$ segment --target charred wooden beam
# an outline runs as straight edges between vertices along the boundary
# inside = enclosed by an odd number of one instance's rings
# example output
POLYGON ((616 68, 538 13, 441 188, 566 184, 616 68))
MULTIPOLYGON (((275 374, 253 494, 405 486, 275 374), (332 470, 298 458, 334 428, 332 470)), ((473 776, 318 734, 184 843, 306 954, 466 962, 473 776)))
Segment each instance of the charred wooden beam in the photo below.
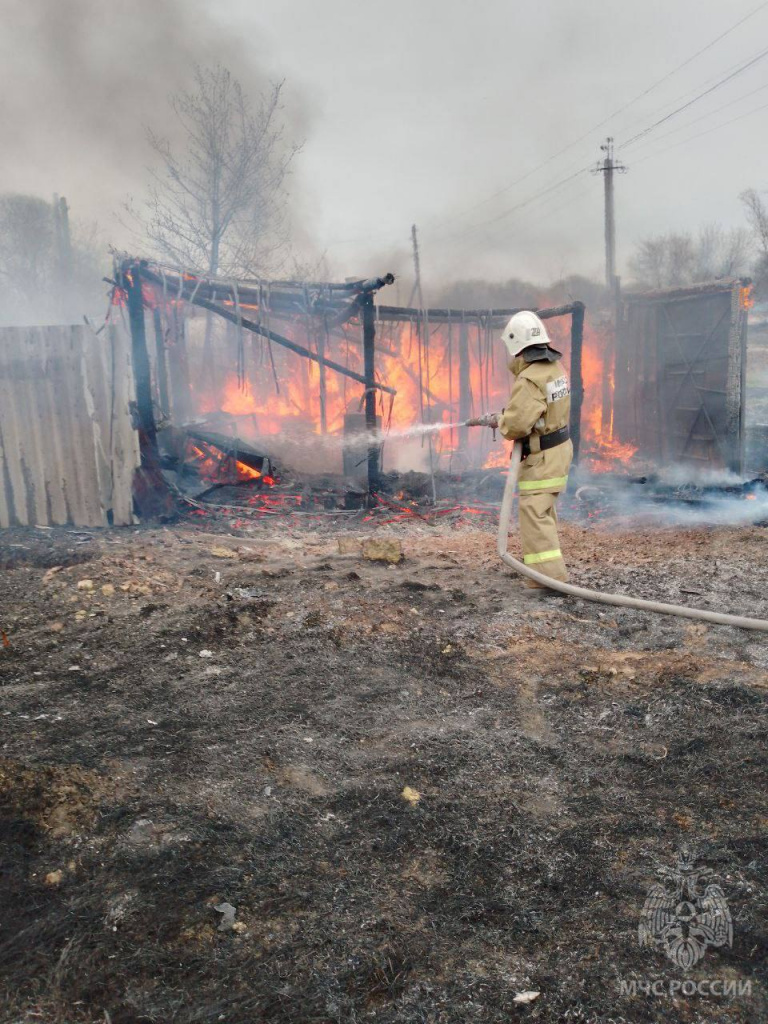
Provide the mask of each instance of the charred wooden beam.
MULTIPOLYGON (((239 324, 245 329, 264 337, 281 346, 295 353, 333 370, 368 387, 368 383, 365 377, 334 361, 320 356, 303 346, 284 337, 269 329, 218 304, 191 293, 187 300, 193 304, 217 314, 232 323, 239 324)), ((142 266, 141 273, 143 278, 153 284, 162 286, 162 279, 147 268, 142 266)), ((395 389, 373 381, 372 387, 393 395, 397 394, 395 389)))
POLYGON ((745 412, 747 333, 748 316, 742 297, 743 285, 738 281, 733 283, 731 294, 731 312, 727 346, 727 358, 724 435, 726 450, 726 463, 729 469, 737 473, 743 472, 745 448, 745 412))
MULTIPOLYGON (((349 282, 340 283, 336 282, 309 282, 292 280, 269 282, 270 287, 304 289, 308 288, 312 290, 320 289, 334 291, 356 293, 378 290, 387 285, 394 283, 396 277, 389 271, 381 277, 368 279, 361 279, 349 282)), ((259 283, 251 280, 252 285, 259 283)))
MULTIPOLYGON (((432 323, 466 320, 475 321, 485 325, 489 323, 503 325, 512 316, 530 307, 482 310, 467 310, 448 308, 431 308, 423 310, 407 307, 400 307, 379 305, 377 309, 378 318, 385 321, 406 322, 416 321, 422 316, 432 323)), ((570 303, 562 306, 533 310, 543 320, 573 313, 576 303, 570 303)))
POLYGON ((147 345, 142 284, 138 266, 123 264, 118 282, 127 297, 132 348, 132 360, 136 397, 136 402, 131 404, 135 417, 140 449, 141 465, 134 473, 132 488, 134 505, 142 519, 164 518, 174 514, 174 499, 162 475, 157 442, 157 433, 152 400, 151 370, 147 345))
POLYGON ((310 313, 317 315, 331 315, 341 324, 358 311, 357 298, 366 293, 375 291, 394 281, 392 273, 381 277, 338 285, 294 282, 276 282, 230 281, 187 274, 181 275, 167 272, 161 268, 153 269, 154 264, 142 262, 142 268, 155 275, 155 283, 159 282, 164 296, 174 299, 182 298, 188 301, 193 294, 212 301, 262 309, 274 316, 290 317, 310 313))
MULTIPOLYGON (((471 383, 468 332, 469 328, 466 322, 460 322, 458 350, 459 358, 459 420, 464 425, 472 413, 471 383)), ((466 450, 468 442, 468 429, 465 425, 459 428, 459 445, 461 450, 466 450)))
POLYGON ((165 337, 160 310, 156 307, 153 311, 153 321, 155 336, 157 378, 158 382, 159 403, 162 414, 167 417, 170 411, 166 357, 165 337))
MULTIPOLYGON (((376 430, 375 361, 375 311, 372 292, 368 292, 362 299, 364 364, 366 388, 365 393, 365 413, 366 429, 370 438, 374 438, 376 430)), ((379 447, 372 439, 368 446, 367 469, 369 503, 375 501, 374 495, 379 486, 379 447)))
POLYGON ((262 470, 264 462, 269 462, 269 456, 249 443, 240 438, 209 431, 191 425, 184 428, 184 433, 187 437, 213 447, 217 449, 225 455, 233 457, 237 461, 241 462, 258 471, 262 470))
POLYGON ((152 394, 150 364, 147 345, 141 277, 138 272, 138 266, 134 265, 123 269, 121 285, 126 291, 132 347, 132 357, 136 394, 136 407, 139 420, 138 427, 150 447, 156 448, 156 427, 152 402, 152 394))
POLYGON ((571 403, 570 431, 573 448, 573 458, 576 462, 579 456, 581 433, 581 413, 583 401, 582 350, 585 307, 582 302, 578 301, 573 304, 573 310, 571 316, 571 347, 570 351, 571 403))
POLYGON ((168 314, 170 334, 167 354, 168 360, 168 371, 170 382, 171 412, 176 423, 181 423, 189 416, 191 404, 191 394, 183 312, 175 307, 168 314))
POLYGON ((724 279, 700 283, 683 287, 679 287, 642 292, 624 293, 623 300, 627 303, 633 303, 666 302, 670 300, 681 301, 687 299, 695 299, 703 295, 731 291, 734 287, 748 288, 753 281, 750 277, 724 279))

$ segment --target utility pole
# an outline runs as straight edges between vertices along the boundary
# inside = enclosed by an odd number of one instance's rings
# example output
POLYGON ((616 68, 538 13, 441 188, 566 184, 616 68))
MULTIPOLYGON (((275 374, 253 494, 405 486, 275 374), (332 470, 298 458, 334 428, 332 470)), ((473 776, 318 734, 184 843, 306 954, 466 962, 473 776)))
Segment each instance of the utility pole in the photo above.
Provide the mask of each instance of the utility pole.
POLYGON ((605 235, 605 252, 606 286, 611 294, 615 288, 615 249, 616 245, 615 228, 614 183, 614 173, 624 173, 628 170, 624 165, 615 161, 613 145, 614 141, 612 137, 608 137, 601 147, 605 157, 597 163, 592 173, 604 175, 605 235))
POLYGON ((614 173, 626 173, 627 168, 614 159, 613 137, 608 137, 601 147, 605 157, 597 163, 592 173, 603 174, 604 184, 605 274, 609 300, 613 308, 613 333, 606 338, 602 387, 602 412, 601 421, 603 434, 610 438, 613 434, 613 399, 612 386, 615 375, 615 364, 617 345, 617 337, 621 315, 621 303, 620 280, 616 273, 616 242, 614 186, 614 173))

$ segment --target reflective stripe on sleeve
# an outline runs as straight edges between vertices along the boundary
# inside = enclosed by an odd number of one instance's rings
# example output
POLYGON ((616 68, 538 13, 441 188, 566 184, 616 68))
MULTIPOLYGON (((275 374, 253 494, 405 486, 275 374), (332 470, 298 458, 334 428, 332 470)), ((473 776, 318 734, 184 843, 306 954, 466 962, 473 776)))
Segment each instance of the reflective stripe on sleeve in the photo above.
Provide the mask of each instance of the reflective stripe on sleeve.
POLYGON ((520 491, 527 491, 537 489, 544 489, 556 487, 563 488, 567 485, 568 476, 539 480, 527 480, 519 482, 518 487, 520 491))
POLYGON ((534 564, 563 557, 559 548, 538 553, 526 554, 523 559, 524 564, 534 564))

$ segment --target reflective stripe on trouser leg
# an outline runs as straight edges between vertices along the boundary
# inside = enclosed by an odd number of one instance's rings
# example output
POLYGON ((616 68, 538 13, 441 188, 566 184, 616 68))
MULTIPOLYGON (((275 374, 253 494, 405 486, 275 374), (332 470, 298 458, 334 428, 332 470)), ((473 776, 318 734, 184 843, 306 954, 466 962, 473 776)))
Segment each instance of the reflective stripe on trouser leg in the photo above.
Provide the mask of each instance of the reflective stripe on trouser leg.
POLYGON ((520 531, 524 562, 540 573, 559 580, 567 580, 567 571, 560 550, 555 505, 557 494, 542 493, 533 495, 521 494, 519 500, 520 531))

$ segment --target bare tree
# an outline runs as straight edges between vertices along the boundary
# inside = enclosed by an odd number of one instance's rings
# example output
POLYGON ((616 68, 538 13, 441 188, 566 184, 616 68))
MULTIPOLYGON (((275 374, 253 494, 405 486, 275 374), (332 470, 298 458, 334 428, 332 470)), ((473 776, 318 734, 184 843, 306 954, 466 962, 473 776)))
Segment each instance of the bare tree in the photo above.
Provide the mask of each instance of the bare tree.
POLYGON ((745 208, 748 221, 751 227, 757 250, 757 257, 752 271, 757 291, 763 298, 768 292, 768 209, 756 189, 748 189, 741 194, 740 198, 745 208))
POLYGON ((737 276, 745 272, 749 262, 751 246, 750 234, 740 227, 728 230, 717 224, 703 226, 696 237, 689 233, 670 233, 640 240, 629 264, 635 283, 644 288, 680 287, 699 282, 737 276))
POLYGON ((756 189, 748 189, 741 193, 740 198, 746 209, 747 218, 754 232, 760 253, 768 262, 768 210, 756 189))
POLYGON ((667 282, 667 241, 663 235, 641 240, 637 243, 635 252, 629 261, 630 272, 636 283, 642 287, 657 289, 664 287, 667 282))
POLYGON ((742 228, 725 229, 719 224, 708 224, 700 230, 694 249, 694 261, 692 269, 692 281, 703 281, 736 277, 746 272, 752 252, 752 242, 748 231, 742 228))
POLYGON ((183 145, 175 147, 168 139, 149 130, 148 138, 162 165, 154 171, 143 228, 160 256, 176 265, 202 273, 257 276, 273 269, 285 247, 286 179, 291 161, 299 148, 285 141, 285 127, 281 119, 281 82, 271 87, 254 108, 239 84, 224 67, 195 68, 195 89, 173 96, 172 105, 182 131, 183 145))

